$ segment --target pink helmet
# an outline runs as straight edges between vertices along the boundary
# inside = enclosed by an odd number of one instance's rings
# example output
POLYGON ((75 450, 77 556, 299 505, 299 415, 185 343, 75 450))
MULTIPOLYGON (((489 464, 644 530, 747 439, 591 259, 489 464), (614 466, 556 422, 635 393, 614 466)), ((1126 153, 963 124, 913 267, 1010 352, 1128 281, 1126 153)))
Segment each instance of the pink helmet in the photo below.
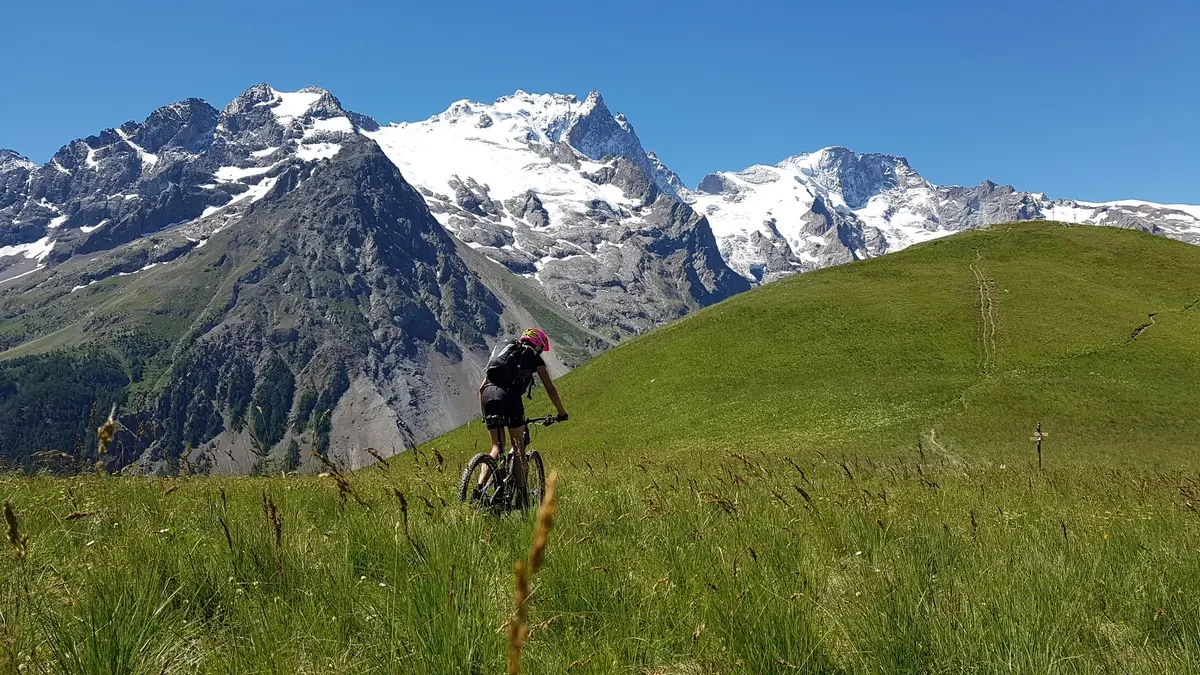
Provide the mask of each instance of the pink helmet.
POLYGON ((541 352, 550 351, 550 342, 546 334, 540 328, 528 328, 521 336, 520 341, 529 344, 537 349, 541 352))

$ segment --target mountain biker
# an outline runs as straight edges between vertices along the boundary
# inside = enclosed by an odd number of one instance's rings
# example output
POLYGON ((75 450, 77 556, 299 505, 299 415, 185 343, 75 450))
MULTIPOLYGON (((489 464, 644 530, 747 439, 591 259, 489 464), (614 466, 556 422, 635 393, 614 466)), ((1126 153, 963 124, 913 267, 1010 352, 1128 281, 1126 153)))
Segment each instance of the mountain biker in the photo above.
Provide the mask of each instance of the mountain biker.
MULTIPOLYGON (((514 469, 520 489, 524 489, 525 463, 524 445, 525 439, 525 413, 521 395, 531 389, 533 373, 537 374, 557 412, 557 421, 566 421, 568 416, 541 355, 550 349, 549 339, 541 329, 529 328, 514 342, 496 349, 489 363, 488 372, 479 388, 480 407, 492 444, 490 456, 499 461, 507 429, 515 452, 517 465, 514 469), (506 375, 496 364, 502 360, 508 360, 511 373, 506 375), (507 381, 493 382, 492 378, 507 381)), ((485 466, 479 481, 480 486, 486 483, 489 473, 485 466)))

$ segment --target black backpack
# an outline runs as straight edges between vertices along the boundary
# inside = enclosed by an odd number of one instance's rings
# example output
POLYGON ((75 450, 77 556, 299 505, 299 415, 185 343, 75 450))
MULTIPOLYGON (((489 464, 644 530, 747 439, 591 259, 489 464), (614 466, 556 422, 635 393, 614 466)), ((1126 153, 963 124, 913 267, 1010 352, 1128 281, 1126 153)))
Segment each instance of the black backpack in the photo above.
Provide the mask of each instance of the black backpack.
MULTIPOLYGON (((532 348, 517 340, 513 340, 496 346, 493 351, 486 368, 486 375, 487 381, 507 391, 517 385, 522 384, 522 379, 527 375, 521 372, 520 363, 523 350, 532 348)), ((532 377, 529 384, 532 385, 532 377)))

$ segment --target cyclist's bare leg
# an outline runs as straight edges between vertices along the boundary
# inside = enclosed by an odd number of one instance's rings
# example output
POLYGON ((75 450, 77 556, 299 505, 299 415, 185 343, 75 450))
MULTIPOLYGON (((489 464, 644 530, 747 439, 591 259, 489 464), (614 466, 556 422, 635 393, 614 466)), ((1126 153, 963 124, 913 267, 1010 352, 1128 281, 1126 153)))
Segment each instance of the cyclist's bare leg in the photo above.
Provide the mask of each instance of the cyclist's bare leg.
POLYGON ((518 427, 510 427, 508 431, 514 451, 514 476, 517 490, 524 495, 526 488, 526 460, 524 444, 525 434, 525 425, 518 427))
MULTIPOLYGON (((499 461, 501 450, 504 444, 504 430, 502 427, 495 429, 489 429, 492 445, 490 454, 493 459, 499 461)), ((490 469, 486 465, 482 468, 478 484, 480 486, 485 484, 490 475, 490 469)))

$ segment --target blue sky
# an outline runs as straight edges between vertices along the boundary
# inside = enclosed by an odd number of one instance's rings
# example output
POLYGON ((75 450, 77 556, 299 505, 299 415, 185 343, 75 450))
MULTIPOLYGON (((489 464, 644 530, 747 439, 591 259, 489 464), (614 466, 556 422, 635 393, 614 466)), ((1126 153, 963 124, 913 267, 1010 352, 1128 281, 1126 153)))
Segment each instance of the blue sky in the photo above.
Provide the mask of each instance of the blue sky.
POLYGON ((348 107, 386 122, 422 119, 460 98, 490 100, 518 89, 579 93, 600 89, 614 111, 626 112, 644 142, 693 186, 707 172, 767 163, 829 145, 907 156, 915 168, 935 183, 975 184, 985 178, 1058 197, 1098 200, 1129 198, 1200 204, 1200 39, 1200 4, 1189 0, 1128 2, 1059 0, 994 2, 949 1, 773 2, 474 2, 212 2, 10 2, 0 45, 0 147, 11 147, 42 163, 66 141, 145 116, 158 105, 195 95, 219 106, 259 80, 287 90, 315 83, 330 90, 348 107))

